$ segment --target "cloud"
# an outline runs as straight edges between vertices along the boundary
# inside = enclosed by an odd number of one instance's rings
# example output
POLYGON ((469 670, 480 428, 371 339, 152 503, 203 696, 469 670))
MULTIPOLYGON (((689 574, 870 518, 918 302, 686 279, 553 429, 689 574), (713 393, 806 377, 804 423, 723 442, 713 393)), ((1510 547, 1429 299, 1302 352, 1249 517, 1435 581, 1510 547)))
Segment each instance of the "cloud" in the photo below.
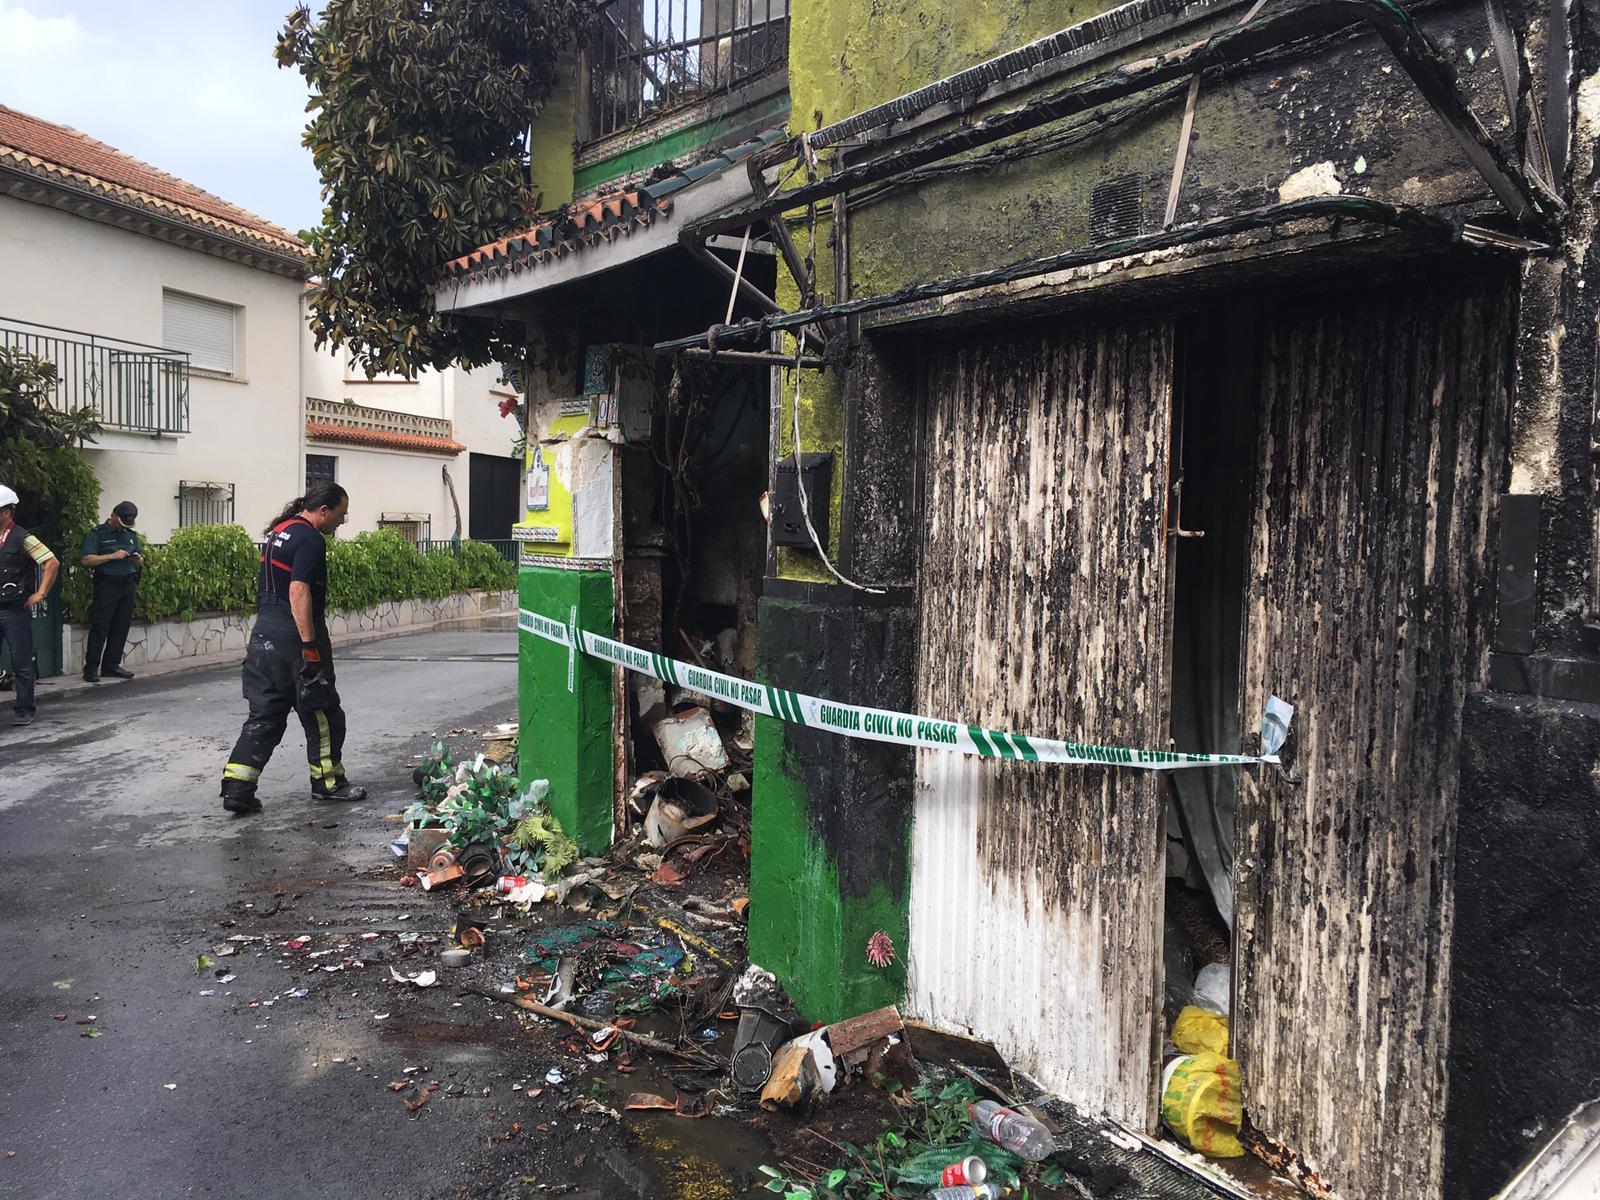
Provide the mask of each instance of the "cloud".
POLYGON ((171 0, 159 7, 119 0, 0 0, 0 102, 78 129, 294 230, 316 222, 321 205, 315 170, 299 139, 306 120, 304 80, 277 67, 271 53, 284 6, 274 2, 218 3, 213 0, 171 0))

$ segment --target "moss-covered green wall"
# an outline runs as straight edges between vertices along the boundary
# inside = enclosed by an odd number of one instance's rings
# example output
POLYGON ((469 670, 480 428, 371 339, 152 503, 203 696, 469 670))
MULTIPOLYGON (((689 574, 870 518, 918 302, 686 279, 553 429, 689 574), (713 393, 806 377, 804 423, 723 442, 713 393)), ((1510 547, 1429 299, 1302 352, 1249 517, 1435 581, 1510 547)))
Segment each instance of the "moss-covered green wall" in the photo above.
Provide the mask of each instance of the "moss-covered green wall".
POLYGON ((999 54, 1058 31, 1115 6, 1120 0, 972 0, 956 4, 937 0, 812 0, 793 6, 790 48, 790 89, 795 123, 809 128, 819 110, 825 124, 892 99, 999 54))
POLYGON ((530 127, 529 153, 531 185, 537 196, 537 208, 547 211, 569 202, 574 195, 574 161, 573 146, 576 133, 577 74, 575 53, 562 67, 562 80, 546 100, 530 127))

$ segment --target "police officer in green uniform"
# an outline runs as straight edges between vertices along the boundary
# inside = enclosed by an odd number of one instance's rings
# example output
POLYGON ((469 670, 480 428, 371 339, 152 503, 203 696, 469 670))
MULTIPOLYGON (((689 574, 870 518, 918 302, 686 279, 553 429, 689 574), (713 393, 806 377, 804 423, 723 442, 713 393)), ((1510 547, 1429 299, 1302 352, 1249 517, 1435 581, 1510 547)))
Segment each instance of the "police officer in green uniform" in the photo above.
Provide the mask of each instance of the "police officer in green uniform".
POLYGON ((80 563, 93 570, 93 592, 83 674, 85 682, 97 682, 102 674, 129 680, 135 675, 120 665, 133 615, 135 593, 143 563, 139 541, 133 529, 139 511, 131 501, 124 500, 114 507, 106 522, 93 528, 84 539, 80 563))

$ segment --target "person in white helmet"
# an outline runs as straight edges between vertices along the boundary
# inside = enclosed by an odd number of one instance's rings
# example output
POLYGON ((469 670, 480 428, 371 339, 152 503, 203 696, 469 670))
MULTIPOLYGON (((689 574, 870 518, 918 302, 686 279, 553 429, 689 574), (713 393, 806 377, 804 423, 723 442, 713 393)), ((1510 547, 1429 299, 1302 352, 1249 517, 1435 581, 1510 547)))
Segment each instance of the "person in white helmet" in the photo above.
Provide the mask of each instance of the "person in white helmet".
POLYGON ((9 651, 16 685, 13 726, 31 725, 35 718, 35 656, 31 625, 31 610, 45 600, 55 583, 60 565, 54 554, 36 537, 15 523, 14 516, 20 497, 10 488, 0 484, 0 643, 9 651))

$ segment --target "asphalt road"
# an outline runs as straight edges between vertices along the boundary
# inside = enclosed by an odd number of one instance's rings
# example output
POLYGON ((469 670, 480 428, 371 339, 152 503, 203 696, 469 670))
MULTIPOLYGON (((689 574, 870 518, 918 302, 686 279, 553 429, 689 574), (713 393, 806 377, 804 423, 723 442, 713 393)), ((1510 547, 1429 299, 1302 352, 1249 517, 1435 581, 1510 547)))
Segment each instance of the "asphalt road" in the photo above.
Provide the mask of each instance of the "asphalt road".
POLYGON ((306 975, 306 964, 286 964, 277 940, 305 931, 327 941, 414 930, 438 925, 442 911, 413 889, 397 890, 383 843, 398 831, 380 818, 401 808, 414 793, 403 765, 441 729, 484 726, 514 717, 515 633, 507 631, 433 634, 369 643, 338 655, 340 688, 349 714, 348 775, 373 790, 366 803, 336 807, 308 800, 300 732, 295 722, 261 782, 265 814, 243 819, 224 814, 217 797, 220 770, 244 714, 236 667, 41 698, 39 723, 23 731, 0 723, 0 1029, 4 1029, 0 1118, 0 1196, 47 1200, 89 1197, 419 1197, 453 1195, 467 1179, 516 1179, 515 1151, 485 1146, 515 1077, 524 1070, 514 1038, 437 1036, 431 1042, 370 1010, 392 1004, 342 974, 306 975), (411 1115, 387 1087, 408 1065, 447 1081, 470 1103, 437 1104, 411 1115), (218 960, 238 977, 227 984, 195 969, 195 957, 234 933, 261 935, 250 953, 218 960), (298 998, 283 992, 304 981, 316 994, 298 998))

